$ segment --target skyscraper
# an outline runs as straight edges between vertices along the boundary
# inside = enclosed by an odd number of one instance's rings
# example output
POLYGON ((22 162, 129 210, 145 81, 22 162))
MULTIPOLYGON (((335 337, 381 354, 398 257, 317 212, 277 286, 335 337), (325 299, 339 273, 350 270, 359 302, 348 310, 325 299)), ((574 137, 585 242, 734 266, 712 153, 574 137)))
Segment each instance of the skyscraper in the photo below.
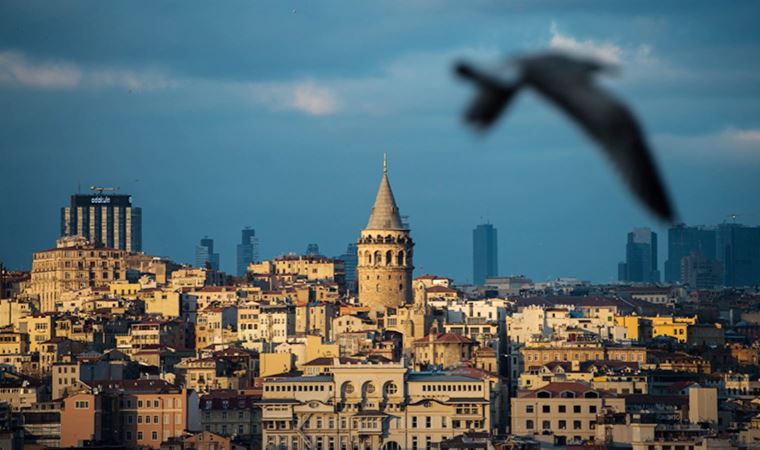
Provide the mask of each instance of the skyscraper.
POLYGON ((725 223, 718 226, 716 234, 716 259, 721 263, 723 270, 723 284, 727 286, 750 286, 760 284, 760 227, 749 227, 734 223, 725 223))
POLYGON ((660 281, 660 274, 658 269, 657 248, 657 234, 646 228, 635 228, 632 232, 628 233, 628 238, 626 248, 626 262, 618 264, 618 275, 620 281, 655 283, 660 281))
POLYGON ((473 283, 477 285, 483 285, 486 278, 498 275, 498 252, 497 229, 490 224, 480 224, 473 231, 473 283))
POLYGON ((259 244, 258 239, 255 234, 255 230, 249 227, 245 227, 241 232, 241 243, 237 245, 237 275, 242 277, 246 275, 248 266, 251 262, 255 262, 259 260, 259 244))
POLYGON ((315 257, 320 255, 319 245, 316 243, 309 243, 307 246, 306 253, 305 251, 305 256, 315 257))
POLYGON ((207 267, 213 270, 219 270, 219 254, 214 252, 214 240, 206 236, 200 240, 200 244, 195 247, 195 265, 198 267, 207 267))
POLYGON ((134 252, 142 251, 142 213, 141 208, 132 206, 132 199, 131 195, 115 194, 115 188, 100 188, 92 186, 93 194, 76 194, 71 196, 70 206, 61 208, 61 237, 74 236, 82 236, 94 244, 102 245, 106 247, 134 252))
POLYGON ((682 260, 696 252, 704 256, 707 261, 712 261, 716 260, 716 230, 713 228, 707 228, 699 226, 688 226, 684 224, 679 224, 672 227, 668 230, 668 258, 665 262, 665 281, 670 283, 677 282, 685 282, 682 275, 682 260))
POLYGON ((357 244, 351 242, 347 247, 346 252, 334 259, 339 259, 344 262, 346 286, 349 291, 354 292, 356 291, 356 269, 358 261, 357 244))

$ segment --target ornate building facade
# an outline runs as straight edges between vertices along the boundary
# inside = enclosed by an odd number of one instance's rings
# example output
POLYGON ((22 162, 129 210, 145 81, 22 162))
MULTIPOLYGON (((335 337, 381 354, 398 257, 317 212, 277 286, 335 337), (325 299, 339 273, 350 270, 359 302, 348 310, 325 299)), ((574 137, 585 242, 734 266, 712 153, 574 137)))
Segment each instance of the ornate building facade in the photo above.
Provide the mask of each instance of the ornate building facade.
POLYGON ((402 222, 388 178, 386 161, 376 199, 367 226, 362 230, 358 244, 357 278, 360 303, 377 312, 385 312, 386 308, 398 308, 412 301, 413 242, 410 236, 410 232, 402 222))
POLYGON ((322 375, 269 378, 264 381, 262 399, 258 404, 262 409, 263 449, 332 449, 336 450, 363 449, 384 450, 429 449, 443 441, 467 432, 486 433, 492 429, 492 404, 493 380, 477 376, 444 372, 413 372, 405 367, 404 361, 371 364, 361 363, 340 363, 336 362, 328 372, 322 375))

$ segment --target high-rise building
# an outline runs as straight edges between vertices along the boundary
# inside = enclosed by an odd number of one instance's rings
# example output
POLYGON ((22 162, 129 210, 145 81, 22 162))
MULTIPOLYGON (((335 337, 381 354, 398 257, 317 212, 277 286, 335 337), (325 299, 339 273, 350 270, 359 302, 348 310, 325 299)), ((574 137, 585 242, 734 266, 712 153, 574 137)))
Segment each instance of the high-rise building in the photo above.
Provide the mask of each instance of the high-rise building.
POLYGON ((214 252, 214 240, 206 236, 200 240, 200 244, 195 247, 195 265, 198 267, 207 267, 213 270, 219 270, 219 254, 214 252))
POLYGON ((339 259, 344 262, 346 286, 349 291, 354 292, 356 291, 356 269, 358 261, 357 244, 353 243, 349 243, 345 253, 334 259, 339 259))
POLYGON ((696 252, 700 254, 708 261, 712 261, 716 260, 716 230, 713 228, 709 228, 698 226, 688 226, 684 224, 679 224, 668 229, 668 258, 665 262, 665 281, 670 283, 677 282, 686 282, 682 277, 682 260, 696 252))
POLYGON ((316 243, 309 243, 307 246, 306 253, 305 251, 305 256, 310 257, 322 256, 320 254, 319 245, 316 243))
POLYGON ((760 227, 748 227, 740 224, 726 223, 718 226, 716 233, 716 258, 721 264, 723 268, 723 284, 727 286, 750 286, 760 284, 760 227))
POLYGON ((657 262, 657 234, 646 228, 637 228, 628 234, 628 238, 626 248, 626 262, 618 265, 618 272, 620 281, 655 283, 660 281, 660 275, 657 262))
POLYGON ((367 226, 361 232, 357 247, 358 254, 357 277, 359 302, 375 311, 385 312, 386 307, 400 307, 412 301, 413 243, 408 229, 404 228, 387 175, 387 161, 384 160, 383 174, 367 226))
POLYGON ((251 262, 255 262, 259 260, 259 244, 258 239, 255 234, 255 230, 249 227, 245 227, 241 232, 241 243, 237 245, 237 275, 242 277, 246 275, 248 266, 251 262))
POLYGON ((710 289, 723 284, 722 265, 718 261, 709 259, 700 251, 693 251, 690 255, 686 256, 681 259, 681 274, 679 280, 682 283, 694 289, 710 289))
POLYGON ((498 252, 497 229, 490 224, 480 224, 473 231, 473 283, 477 285, 483 285, 486 278, 492 277, 498 275, 498 252))
POLYGON ((132 206, 132 199, 131 195, 115 194, 115 189, 93 187, 94 194, 75 194, 70 197, 70 206, 61 208, 61 237, 79 236, 83 237, 95 245, 132 252, 142 251, 142 213, 141 208, 132 206))

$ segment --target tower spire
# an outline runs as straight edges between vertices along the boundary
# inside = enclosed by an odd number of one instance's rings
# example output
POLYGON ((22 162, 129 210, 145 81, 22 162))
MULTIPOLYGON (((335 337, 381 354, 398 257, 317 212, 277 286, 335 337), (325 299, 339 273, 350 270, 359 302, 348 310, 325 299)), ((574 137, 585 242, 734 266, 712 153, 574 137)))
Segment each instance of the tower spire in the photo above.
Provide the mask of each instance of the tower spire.
POLYGON ((384 154, 383 169, 383 173, 378 191, 366 229, 381 230, 400 230, 404 229, 388 178, 387 171, 387 155, 384 154))

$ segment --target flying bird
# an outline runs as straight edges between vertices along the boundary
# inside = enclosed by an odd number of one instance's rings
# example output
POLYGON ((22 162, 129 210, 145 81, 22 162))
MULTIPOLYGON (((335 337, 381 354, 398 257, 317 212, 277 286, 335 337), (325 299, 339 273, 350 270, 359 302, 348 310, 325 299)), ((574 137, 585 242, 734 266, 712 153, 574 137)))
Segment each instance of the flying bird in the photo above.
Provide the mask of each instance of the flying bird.
POLYGON ((597 61, 583 59, 559 53, 547 53, 520 57, 510 60, 505 67, 517 69, 517 77, 506 80, 501 74, 483 71, 467 63, 459 62, 455 67, 456 73, 475 84, 478 90, 475 98, 465 113, 465 120, 474 127, 484 130, 492 126, 515 95, 524 87, 531 87, 573 119, 606 152, 622 175, 629 187, 648 208, 662 219, 673 222, 675 214, 653 160, 641 128, 633 115, 625 105, 594 82, 594 77, 598 72, 611 71, 613 67, 597 61))

